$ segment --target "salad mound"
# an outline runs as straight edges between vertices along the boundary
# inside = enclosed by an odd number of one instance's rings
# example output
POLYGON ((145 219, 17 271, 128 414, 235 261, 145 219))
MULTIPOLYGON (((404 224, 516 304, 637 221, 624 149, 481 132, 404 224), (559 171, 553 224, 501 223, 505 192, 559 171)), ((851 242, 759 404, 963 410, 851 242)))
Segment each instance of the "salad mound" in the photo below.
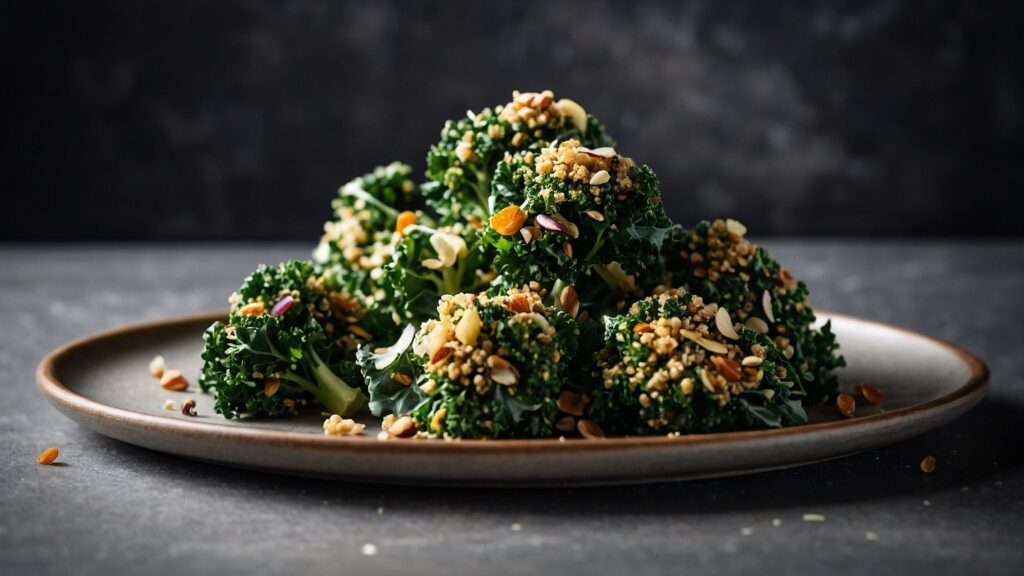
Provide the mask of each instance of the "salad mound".
POLYGON ((312 259, 258 268, 232 297, 230 318, 206 330, 201 388, 216 395, 216 410, 226 417, 297 414, 304 406, 331 411, 323 431, 335 435, 359 434, 364 428, 349 417, 366 408, 382 421, 381 438, 541 438, 559 436, 668 435, 789 426, 807 422, 803 407, 836 398, 836 369, 845 365, 829 323, 818 326, 805 285, 746 237, 746 227, 732 219, 720 219, 686 228, 672 222, 664 209, 662 188, 652 168, 620 154, 601 123, 576 102, 545 92, 514 92, 511 101, 448 121, 428 153, 425 179, 417 180, 410 165, 392 161, 341 186, 312 259))
POLYGON ((633 304, 625 315, 606 318, 606 348, 599 352, 589 413, 607 431, 623 434, 688 433, 762 428, 807 423, 800 399, 805 394, 802 383, 790 364, 769 338, 734 321, 727 307, 705 302, 702 298, 683 289, 669 289, 633 304))

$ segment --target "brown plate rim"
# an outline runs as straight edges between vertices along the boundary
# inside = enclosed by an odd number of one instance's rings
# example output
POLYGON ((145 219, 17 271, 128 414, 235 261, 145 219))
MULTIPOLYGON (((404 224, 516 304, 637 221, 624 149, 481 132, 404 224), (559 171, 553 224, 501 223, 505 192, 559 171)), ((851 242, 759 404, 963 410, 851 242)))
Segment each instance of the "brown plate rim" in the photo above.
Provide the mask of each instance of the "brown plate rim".
POLYGON ((686 445, 700 445, 781 438, 797 435, 890 423, 923 411, 931 410, 974 395, 984 390, 989 380, 989 369, 980 358, 958 346, 943 340, 879 321, 819 309, 818 315, 827 318, 840 318, 883 327, 916 338, 920 338, 951 351, 970 367, 971 377, 953 392, 926 402, 863 417, 776 429, 675 436, 616 437, 599 440, 565 439, 466 440, 452 441, 370 441, 366 438, 321 436, 313 434, 251 428, 185 420, 136 412, 95 401, 67 388, 55 377, 55 368, 61 360, 79 349, 99 344, 110 338, 187 324, 222 320, 227 317, 223 311, 192 314, 132 324, 101 331, 73 340, 53 350, 42 359, 36 370, 36 387, 54 406, 102 419, 111 419, 120 423, 188 437, 216 436, 219 440, 239 444, 278 446, 327 451, 430 454, 438 452, 463 454, 498 455, 514 452, 548 453, 553 452, 599 451, 686 445))

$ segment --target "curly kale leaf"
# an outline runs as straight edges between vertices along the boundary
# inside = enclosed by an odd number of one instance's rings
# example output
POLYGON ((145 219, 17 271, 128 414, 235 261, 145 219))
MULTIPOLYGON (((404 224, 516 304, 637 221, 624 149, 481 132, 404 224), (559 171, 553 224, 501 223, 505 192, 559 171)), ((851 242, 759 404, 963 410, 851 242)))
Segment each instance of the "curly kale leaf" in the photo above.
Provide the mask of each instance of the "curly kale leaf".
POLYGON ((373 415, 380 417, 390 414, 403 415, 411 413, 427 399, 427 394, 421 390, 420 385, 426 380, 426 376, 412 351, 412 344, 416 329, 411 325, 407 325, 397 342, 387 349, 376 352, 365 346, 358 350, 356 358, 368 387, 369 397, 369 409, 373 415))

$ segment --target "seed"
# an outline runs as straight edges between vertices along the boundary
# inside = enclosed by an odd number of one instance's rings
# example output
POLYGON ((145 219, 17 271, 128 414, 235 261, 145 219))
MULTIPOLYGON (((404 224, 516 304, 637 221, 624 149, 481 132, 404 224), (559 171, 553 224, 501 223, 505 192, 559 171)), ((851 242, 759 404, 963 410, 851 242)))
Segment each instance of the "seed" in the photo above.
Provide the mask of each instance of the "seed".
POLYGON ((492 228, 500 234, 506 236, 515 235, 523 226, 527 217, 526 213, 518 206, 514 205, 510 205, 491 216, 489 222, 492 228))
POLYGON ((920 467, 921 471, 927 474, 933 473, 936 467, 937 461, 933 456, 927 456, 920 462, 920 467))
POLYGON ((580 148, 587 154, 596 157, 609 159, 615 157, 617 153, 614 148, 610 147, 601 147, 593 149, 588 149, 580 148))
POLYGON ((516 294, 510 297, 508 301, 509 309, 514 312, 521 313, 525 313, 529 312, 531 307, 528 299, 524 296, 516 294))
POLYGON ((728 349, 726 345, 720 342, 701 337, 696 340, 699 345, 716 354, 728 354, 728 349))
POLYGON ((442 427, 443 421, 447 413, 446 407, 442 407, 432 416, 430 424, 430 430, 436 433, 440 432, 442 427))
POLYGON ((274 396, 279 389, 281 384, 280 379, 276 378, 271 378, 264 381, 264 392, 265 396, 269 398, 274 396))
POLYGON ((416 425, 410 416, 401 416, 388 427, 387 431, 390 436, 401 438, 407 438, 415 435, 416 431, 416 425))
POLYGON ((196 416, 196 402, 192 399, 186 399, 182 404, 180 410, 183 415, 188 416, 196 416))
POLYGON ((776 322, 772 306, 772 297, 769 291, 765 290, 762 296, 762 306, 769 322, 774 323, 776 322))
POLYGON ((721 374, 728 380, 732 382, 739 382, 742 378, 742 372, 739 364, 732 360, 721 356, 714 356, 710 359, 720 374, 721 374))
POLYGON ((708 270, 702 267, 697 267, 692 270, 693 276, 697 278, 707 278, 708 274, 708 270))
POLYGON ((263 303, 259 302, 252 302, 242 307, 238 310, 238 314, 244 316, 256 316, 261 314, 265 311, 265 307, 263 303))
POLYGON ((572 258, 573 256, 573 252, 572 245, 568 242, 563 242, 562 247, 563 251, 568 257, 572 258))
POLYGON ((465 310, 460 320, 455 329, 455 336, 462 344, 471 346, 475 345, 481 330, 482 324, 479 314, 475 308, 470 307, 465 310))
POLYGON ((560 431, 565 432, 573 432, 576 428, 576 422, 574 417, 570 416, 565 416, 557 421, 555 424, 555 428, 560 431))
POLYGON ((883 395, 880 390, 871 384, 866 383, 855 386, 855 391, 869 403, 873 405, 876 405, 881 403, 883 399, 883 395))
POLYGON ((361 338, 368 340, 371 338, 371 335, 363 328, 357 324, 353 324, 348 326, 348 331, 353 334, 361 338))
POLYGON ((687 377, 682 380, 680 384, 681 390, 683 394, 688 396, 692 394, 695 384, 692 378, 687 377))
POLYGON ((436 355, 440 350, 444 349, 451 336, 449 328, 443 323, 438 323, 427 336, 427 349, 432 357, 436 355))
POLYGON ((605 218, 602 212, 594 210, 585 211, 585 214, 592 219, 599 222, 603 222, 605 218))
POLYGON ((161 387, 167 390, 176 391, 182 391, 188 388, 188 383, 179 370, 167 370, 161 378, 160 383, 161 387))
POLYGON ((409 375, 399 372, 394 372, 391 376, 393 380, 400 383, 404 386, 408 386, 412 384, 412 379, 409 375))
POLYGON ((649 333, 654 331, 653 327, 647 323, 639 323, 633 326, 633 333, 636 334, 649 333))
POLYGON ((839 413, 848 418, 852 418, 855 414, 856 404, 854 397, 846 393, 842 393, 837 396, 836 403, 836 408, 839 413))
POLYGON ((59 455, 58 449, 54 447, 49 447, 42 452, 37 458, 37 463, 45 465, 50 465, 56 460, 59 455))
POLYGON ((715 317, 716 326, 722 335, 733 340, 739 340, 739 336, 735 329, 728 311, 723 305, 723 307, 719 307, 715 317))
POLYGON ((594 186, 598 186, 606 184, 610 179, 609 173, 605 170, 599 170, 598 172, 594 173, 589 182, 590 185, 594 186))
POLYGON ((582 419, 578 421, 576 426, 577 430, 584 438, 592 440, 605 438, 605 434, 598 424, 588 419, 582 419))
POLYGON ((408 211, 403 211, 398 217, 396 222, 395 231, 404 237, 406 227, 416 224, 416 216, 414 212, 408 211))
POLYGON ((579 311, 579 301, 578 294, 572 285, 562 289, 560 296, 560 303, 563 310, 572 317, 575 319, 579 311))
POLYGON ((528 244, 533 240, 533 235, 528 226, 523 228, 519 230, 520 234, 523 238, 525 243, 528 244))
POLYGON ((570 391, 561 391, 557 399, 557 407, 561 411, 574 416, 582 416, 587 400, 583 395, 570 391))
POLYGON ((760 356, 751 355, 743 358, 740 364, 744 367, 755 367, 760 366, 763 362, 763 360, 760 356))
POLYGON ((158 378, 162 377, 165 370, 165 361, 162 356, 158 355, 153 358, 150 362, 148 367, 150 372, 153 376, 158 378))
POLYGON ((169 400, 165 400, 165 402, 163 406, 164 409, 168 411, 173 411, 174 409, 174 404, 173 400, 167 399, 169 400))

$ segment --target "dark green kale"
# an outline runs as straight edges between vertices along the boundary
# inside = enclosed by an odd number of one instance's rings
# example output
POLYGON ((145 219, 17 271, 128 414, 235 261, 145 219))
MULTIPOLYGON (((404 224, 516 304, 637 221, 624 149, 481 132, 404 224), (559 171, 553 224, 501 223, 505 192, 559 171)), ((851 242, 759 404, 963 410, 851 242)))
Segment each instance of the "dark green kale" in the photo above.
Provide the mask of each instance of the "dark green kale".
POLYGON ((447 121, 442 129, 440 141, 431 147, 427 157, 427 175, 429 182, 423 187, 426 201, 442 218, 442 223, 447 224, 465 220, 484 220, 493 210, 491 203, 491 178, 498 163, 507 152, 539 150, 558 140, 576 139, 591 147, 611 146, 615 143, 605 134, 604 127, 575 102, 567 99, 555 101, 550 90, 539 93, 514 93, 512 102, 483 110, 477 113, 468 112, 465 118, 447 121))
POLYGON ((356 348, 370 340, 372 336, 363 325, 365 318, 361 304, 347 292, 338 290, 312 262, 295 260, 274 267, 260 266, 231 298, 231 310, 227 323, 217 322, 208 328, 204 336, 203 365, 198 384, 203 391, 216 394, 215 411, 229 418, 257 415, 293 414, 303 405, 317 403, 340 415, 347 416, 359 410, 366 400, 361 390, 363 383, 354 358, 356 348))
POLYGON ((461 292, 476 292, 487 287, 494 274, 490 271, 491 250, 482 241, 482 232, 474 227, 456 224, 435 229, 419 225, 408 226, 394 249, 394 255, 383 271, 381 285, 402 322, 420 323, 433 316, 440 296, 457 294, 461 292))
POLYGON ((396 231, 401 217, 404 226, 409 222, 430 222, 420 211, 423 205, 419 189, 410 177, 412 170, 408 165, 394 162, 350 181, 340 188, 333 202, 334 218, 324 224, 324 233, 313 255, 313 259, 333 273, 337 284, 367 300, 372 304, 385 298, 379 287, 380 270, 388 261, 400 236, 396 231))
POLYGON ((692 231, 676 227, 665 247, 664 275, 659 280, 674 286, 685 286, 709 302, 717 302, 727 307, 733 319, 758 333, 767 335, 796 370, 807 392, 804 402, 814 406, 835 396, 838 383, 836 368, 845 366, 829 322, 817 329, 815 314, 808 301, 808 288, 802 281, 798 281, 763 249, 745 239, 746 227, 734 220, 717 220, 713 222, 701 222, 692 231))
POLYGON ((778 427, 807 423, 800 399, 804 392, 799 376, 785 358, 767 337, 732 322, 725 310, 683 290, 672 289, 633 304, 625 315, 606 318, 606 349, 600 353, 593 389, 583 398, 590 401, 586 412, 606 431, 618 434, 688 434, 778 427))
POLYGON ((496 251, 494 266, 502 286, 513 286, 535 281, 557 293, 559 285, 574 285, 577 289, 584 307, 592 306, 598 314, 614 310, 617 303, 635 295, 635 277, 658 270, 663 243, 672 226, 662 206, 658 179, 649 167, 636 165, 610 148, 591 150, 576 140, 568 140, 535 153, 508 155, 498 167, 493 185, 495 198, 500 198, 503 205, 490 219, 485 239, 496 251))
POLYGON ((412 346, 416 330, 412 324, 406 326, 398 340, 392 346, 375 350, 368 346, 361 347, 357 353, 357 361, 368 386, 370 412, 376 416, 381 417, 391 414, 405 415, 412 412, 425 402, 428 396, 420 387, 426 382, 427 376, 417 357, 413 354, 412 346))
POLYGON ((367 369, 370 356, 362 354, 364 371, 370 379, 370 395, 375 411, 411 416, 420 432, 435 437, 472 438, 549 437, 555 434, 556 403, 561 384, 569 375, 568 368, 577 350, 578 326, 568 314, 543 305, 541 294, 524 289, 497 296, 462 294, 441 297, 437 318, 424 323, 415 337, 410 357, 408 348, 389 363, 386 353, 377 356, 373 371, 367 369), (394 380, 409 382, 414 389, 401 390, 393 384, 394 380))

